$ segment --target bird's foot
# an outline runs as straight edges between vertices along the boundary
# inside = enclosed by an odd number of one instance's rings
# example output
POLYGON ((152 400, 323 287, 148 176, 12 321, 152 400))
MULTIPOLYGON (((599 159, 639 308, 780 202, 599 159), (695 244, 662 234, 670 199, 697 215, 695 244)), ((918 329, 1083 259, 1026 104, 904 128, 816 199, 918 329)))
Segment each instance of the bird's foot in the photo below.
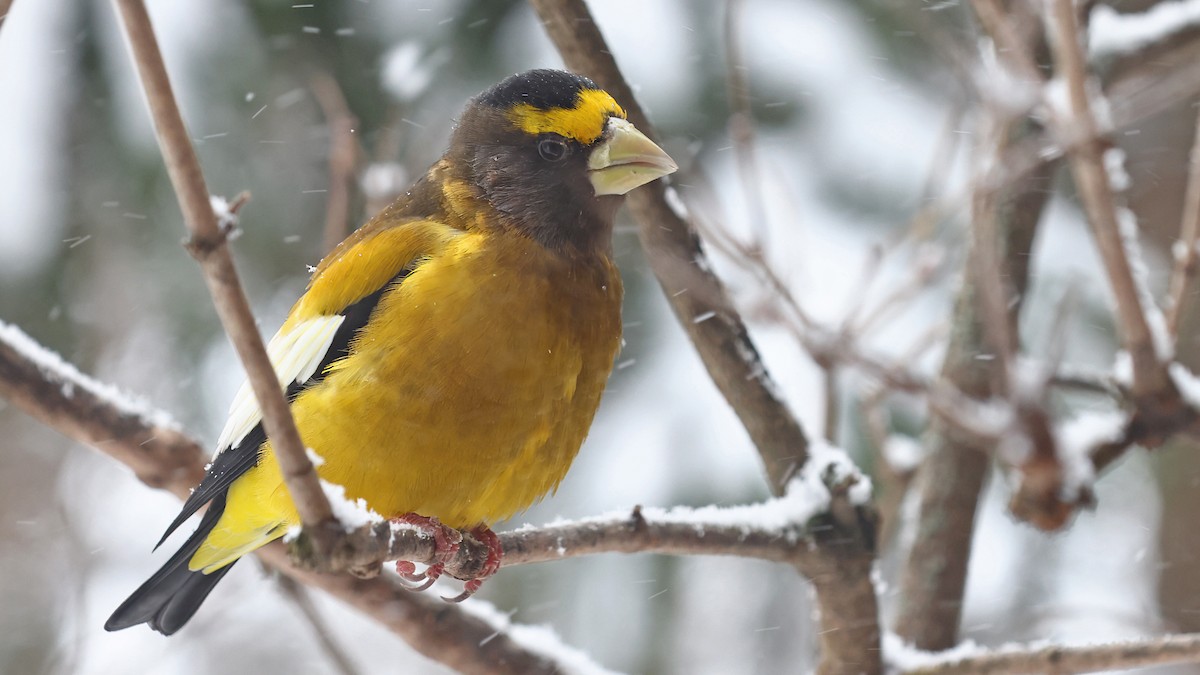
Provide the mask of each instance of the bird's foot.
POLYGON ((487 547, 488 553, 483 568, 477 576, 471 579, 465 580, 463 592, 451 598, 443 597, 447 602, 458 603, 463 601, 472 596, 482 585, 485 580, 493 575, 499 570, 503 554, 503 550, 500 540, 494 532, 486 526, 481 525, 471 529, 471 534, 487 547))
POLYGON ((423 516, 413 513, 408 513, 393 519, 393 522, 411 525, 423 530, 433 538, 435 547, 433 561, 423 572, 417 573, 414 564, 410 561, 396 561, 396 570, 401 579, 417 585, 409 587, 412 591, 422 591, 428 589, 444 572, 445 564, 457 554, 462 540, 462 533, 441 523, 437 518, 423 516))

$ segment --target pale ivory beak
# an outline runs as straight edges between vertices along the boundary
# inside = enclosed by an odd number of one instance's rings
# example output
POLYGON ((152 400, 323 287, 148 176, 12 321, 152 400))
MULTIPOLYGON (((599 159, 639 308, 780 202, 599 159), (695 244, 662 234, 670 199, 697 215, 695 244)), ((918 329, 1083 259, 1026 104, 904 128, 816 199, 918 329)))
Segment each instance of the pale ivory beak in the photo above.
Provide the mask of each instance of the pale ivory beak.
POLYGON ((594 187, 596 195, 623 195, 637 187, 676 171, 678 167, 669 155, 626 120, 614 117, 607 122, 606 139, 592 151, 588 159, 589 178, 594 187))

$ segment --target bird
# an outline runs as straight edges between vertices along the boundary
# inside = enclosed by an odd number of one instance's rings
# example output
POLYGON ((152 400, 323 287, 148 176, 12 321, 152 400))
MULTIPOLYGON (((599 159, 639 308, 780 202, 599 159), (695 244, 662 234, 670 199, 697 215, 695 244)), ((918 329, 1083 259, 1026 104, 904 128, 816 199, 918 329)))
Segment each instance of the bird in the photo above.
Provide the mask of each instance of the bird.
MULTIPOLYGON (((312 272, 308 285, 267 347, 304 445, 315 454, 318 475, 382 516, 431 529, 443 562, 468 530, 489 546, 487 566, 477 579, 468 579, 461 600, 498 569, 502 549, 489 526, 517 514, 558 488, 586 437, 621 344, 622 282, 612 254, 613 219, 626 193, 678 169, 671 157, 630 122, 622 105, 588 78, 561 70, 539 69, 512 75, 468 101, 451 134, 448 149, 409 190, 334 248, 312 272)), ((104 626, 109 632, 144 624, 167 636, 181 629, 236 561, 300 524, 262 424, 262 414, 247 383, 235 395, 211 465, 157 545, 207 505, 195 531, 168 561, 115 610, 104 626)), ((421 576, 403 561, 396 566, 404 578, 429 585, 443 569, 437 561, 421 576)))

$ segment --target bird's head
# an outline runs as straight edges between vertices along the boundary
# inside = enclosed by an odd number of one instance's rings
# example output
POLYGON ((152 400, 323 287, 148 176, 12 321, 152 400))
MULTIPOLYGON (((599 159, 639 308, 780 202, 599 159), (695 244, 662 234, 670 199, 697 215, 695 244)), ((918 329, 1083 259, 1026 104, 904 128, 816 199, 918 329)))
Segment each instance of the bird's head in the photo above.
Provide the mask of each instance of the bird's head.
POLYGON ((613 217, 624 193, 678 169, 673 159, 626 120, 626 113, 613 97, 586 78, 558 70, 534 70, 509 77, 472 100, 464 112, 452 139, 449 159, 467 172, 462 178, 471 183, 506 222, 552 248, 607 246, 613 217))

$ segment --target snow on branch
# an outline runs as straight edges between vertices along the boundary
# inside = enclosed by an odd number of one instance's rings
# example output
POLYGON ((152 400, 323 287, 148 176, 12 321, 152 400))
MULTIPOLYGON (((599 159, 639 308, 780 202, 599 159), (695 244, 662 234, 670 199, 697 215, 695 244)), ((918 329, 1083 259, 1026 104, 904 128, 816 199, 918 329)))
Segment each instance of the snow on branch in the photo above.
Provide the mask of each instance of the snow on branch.
POLYGON ((141 480, 150 485, 185 492, 203 477, 203 449, 180 431, 179 425, 166 413, 152 407, 144 401, 85 375, 58 355, 42 346, 17 327, 0 321, 0 395, 25 412, 76 441, 100 448, 130 467, 141 480))
POLYGON ((18 327, 0 320, 0 348, 19 356, 34 366, 42 378, 48 383, 59 382, 61 395, 69 400, 78 392, 105 402, 122 415, 137 417, 143 425, 180 432, 181 427, 167 412, 152 407, 144 398, 124 392, 112 385, 98 381, 82 373, 73 365, 62 359, 60 355, 44 347, 18 327))
POLYGON ((898 636, 888 633, 883 641, 886 662, 901 675, 1019 675, 1051 672, 1068 673, 1132 669, 1176 663, 1191 663, 1200 661, 1200 634, 1185 634, 1100 644, 1061 646, 1043 641, 1031 644, 1012 644, 993 649, 983 648, 968 640, 952 649, 940 652, 922 651, 904 643, 898 636))
MULTIPOLYGON (((630 511, 617 512, 575 521, 555 522, 542 527, 526 526, 498 535, 504 551, 502 566, 537 563, 601 553, 653 553, 683 555, 731 555, 793 564, 812 555, 812 546, 823 534, 826 516, 840 499, 853 508, 869 503, 872 484, 840 449, 815 441, 810 460, 788 484, 785 495, 760 503, 741 506, 676 507, 668 509, 635 507, 630 511)), ((434 543, 425 530, 379 518, 349 532, 329 556, 314 556, 302 530, 291 541, 293 555, 301 564, 323 571, 353 571, 360 574, 374 574, 384 562, 403 560, 428 564, 434 560, 434 543)), ((487 559, 487 546, 467 531, 456 555, 446 562, 445 572, 457 578, 472 578, 481 572, 487 559)))

